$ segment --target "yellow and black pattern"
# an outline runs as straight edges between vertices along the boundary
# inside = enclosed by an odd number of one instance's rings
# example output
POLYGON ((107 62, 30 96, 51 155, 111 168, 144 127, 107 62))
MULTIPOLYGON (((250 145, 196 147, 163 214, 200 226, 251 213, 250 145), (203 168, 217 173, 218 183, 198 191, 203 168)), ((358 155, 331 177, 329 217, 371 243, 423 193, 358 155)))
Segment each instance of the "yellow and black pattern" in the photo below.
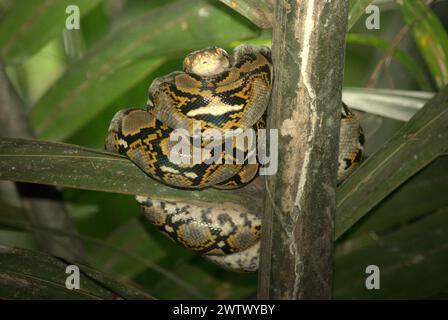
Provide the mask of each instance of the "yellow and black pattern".
MULTIPOLYGON (((106 149, 120 153, 127 156, 152 178, 172 186, 183 188, 202 188, 209 187, 227 180, 237 174, 243 166, 242 164, 224 164, 215 163, 207 164, 203 162, 195 164, 188 159, 189 164, 181 164, 171 161, 171 152, 175 142, 170 141, 170 135, 174 130, 158 121, 151 113, 144 110, 138 109, 128 109, 120 111, 116 114, 111 123, 106 143, 106 149)), ((187 141, 186 148, 192 152, 185 154, 187 157, 193 153, 192 147, 193 143, 187 141)), ((225 151, 220 156, 221 162, 225 162, 225 151)), ((178 155, 183 156, 180 152, 178 155)))
POLYGON ((261 227, 261 221, 259 217, 250 213, 243 207, 232 204, 221 205, 210 203, 205 204, 192 201, 188 202, 170 201, 166 199, 162 199, 142 197, 137 197, 137 199, 142 206, 144 213, 150 221, 152 223, 177 243, 197 252, 208 255, 226 255, 244 250, 256 244, 260 237, 261 227))
POLYGON ((340 133, 339 154, 338 179, 338 183, 340 183, 348 177, 361 163, 363 154, 364 138, 363 132, 358 120, 352 111, 343 103, 341 114, 341 124, 340 133))
MULTIPOLYGON (((106 148, 127 156, 152 178, 171 186, 189 189, 198 189, 212 187, 219 189, 234 189, 248 184, 257 176, 261 165, 255 152, 255 161, 250 161, 254 155, 249 143, 237 144, 238 133, 234 133, 226 138, 231 141, 231 152, 225 149, 226 140, 213 143, 221 152, 208 148, 211 140, 201 140, 199 144, 194 142, 195 135, 204 133, 206 129, 214 129, 223 134, 233 130, 253 128, 255 133, 265 128, 266 110, 269 102, 273 78, 270 48, 263 46, 242 45, 236 48, 231 57, 221 48, 209 48, 193 52, 184 59, 184 72, 174 72, 154 80, 149 89, 149 97, 146 110, 138 109, 127 109, 118 112, 111 121, 106 141, 106 148), (177 138, 183 141, 183 150, 178 149, 178 140, 170 140, 176 129, 184 129, 184 134, 177 138), (198 150, 202 152, 200 162, 195 162, 191 155, 198 150), (181 165, 170 158, 173 154, 185 160, 181 165), (244 161, 237 161, 237 153, 243 154, 244 161)), ((178 201, 153 197, 137 196, 136 198, 149 221, 176 243, 202 254, 208 259, 226 268, 236 271, 256 271, 258 267, 261 225, 261 214, 249 212, 244 207, 229 203, 218 204, 194 201, 178 201)), ((359 122, 344 103, 341 110, 341 124, 339 154, 338 181, 341 182, 358 167, 362 159, 364 137, 359 122)), ((255 145, 258 138, 255 134, 255 145)))
POLYGON ((160 78, 153 82, 149 89, 149 109, 159 120, 173 128, 182 128, 191 131, 193 126, 193 121, 201 121, 205 129, 222 129, 227 130, 252 128, 264 113, 269 102, 272 79, 272 65, 269 51, 267 47, 257 47, 245 45, 237 48, 234 55, 234 62, 226 69, 220 73, 208 76, 201 76, 192 72, 175 72, 160 78))

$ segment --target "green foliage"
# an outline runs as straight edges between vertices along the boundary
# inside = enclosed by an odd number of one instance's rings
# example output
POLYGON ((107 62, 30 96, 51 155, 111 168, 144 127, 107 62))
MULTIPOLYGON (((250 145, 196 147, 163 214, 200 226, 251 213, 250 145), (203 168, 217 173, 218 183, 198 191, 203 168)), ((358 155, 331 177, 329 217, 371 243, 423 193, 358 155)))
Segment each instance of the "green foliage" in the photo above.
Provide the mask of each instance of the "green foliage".
POLYGON ((342 220, 340 226, 336 225, 335 230, 336 237, 338 237, 351 227, 362 216, 369 211, 394 190, 416 173, 448 150, 448 87, 432 99, 418 112, 388 141, 376 153, 369 157, 353 175, 343 183, 337 195, 337 202, 338 206, 337 217, 342 220))
POLYGON ((432 87, 425 73, 420 65, 407 53, 399 48, 392 49, 392 43, 380 37, 370 35, 362 34, 356 34, 352 33, 347 35, 347 39, 346 40, 348 44, 358 44, 369 45, 386 50, 393 50, 392 56, 405 66, 408 71, 414 78, 418 83, 421 89, 430 91, 432 87))
POLYGON ((0 262, 0 297, 5 297, 17 299, 81 299, 85 300, 112 299, 152 299, 151 296, 132 287, 124 285, 89 268, 84 266, 80 266, 80 290, 67 290, 65 285, 67 276, 66 269, 69 264, 54 257, 48 256, 44 254, 20 249, 14 249, 0 246, 0 254, 2 258, 0 262))
MULTIPOLYGON (((157 298, 222 298, 233 299, 253 297, 256 290, 256 275, 226 272, 164 238, 139 213, 138 206, 129 194, 152 194, 210 200, 245 201, 243 196, 212 190, 199 192, 179 191, 158 184, 122 157, 101 151, 110 119, 117 110, 129 107, 145 107, 148 86, 155 77, 180 69, 184 55, 191 50, 214 45, 230 49, 241 43, 270 43, 270 31, 262 31, 225 5, 212 0, 128 1, 124 7, 113 12, 104 1, 27 1, 14 1, 0 20, 0 56, 23 99, 30 104, 31 120, 40 139, 71 143, 75 145, 2 138, 0 146, 0 178, 81 189, 64 189, 65 200, 95 269, 102 272, 85 269, 91 276, 85 286, 90 290, 77 296, 62 289, 65 264, 59 260, 29 251, 2 249, 0 263, 0 297, 110 298, 117 295, 126 298, 150 298, 145 294, 112 281, 105 274, 112 275, 123 283, 133 282, 157 298), (63 33, 66 4, 77 4, 81 11, 81 32, 77 34, 81 56, 73 60, 64 49, 63 33), (37 278, 30 284, 37 290, 35 296, 28 295, 16 285, 32 277, 37 278), (48 269, 58 277, 48 279, 48 269), (49 283, 48 290, 41 287, 43 280, 49 283), (109 284, 99 288, 97 283, 109 284)), ((352 86, 363 87, 378 62, 386 55, 391 55, 391 67, 385 66, 378 80, 379 86, 409 91, 348 89, 363 105, 358 108, 373 114, 363 117, 369 158, 365 165, 340 188, 337 233, 336 251, 335 298, 423 298, 442 295, 448 289, 448 277, 445 273, 448 251, 444 240, 448 231, 446 217, 448 180, 446 154, 447 110, 445 99, 424 109, 407 124, 385 118, 408 119, 430 96, 408 90, 440 88, 447 83, 447 35, 435 13, 421 1, 397 1, 398 6, 389 11, 381 9, 381 31, 364 30, 365 7, 370 0, 354 0, 351 5, 347 42, 346 83, 352 86), (366 291, 364 285, 365 267, 375 263, 384 271, 380 290, 366 291), (413 39, 420 50, 415 50, 409 37, 402 43, 395 43, 393 38, 406 23, 411 28, 413 39)), ((29 224, 20 206, 0 198, 0 244, 33 248, 29 232, 38 227, 29 224)), ((69 237, 74 236, 62 230, 45 231, 69 237)), ((259 6, 270 17, 270 5, 259 6)))
POLYGON ((60 35, 65 25, 66 17, 65 12, 67 6, 76 3, 80 10, 80 14, 86 14, 95 7, 101 4, 99 0, 79 0, 75 1, 67 0, 52 1, 38 0, 23 0, 13 2, 12 6, 0 22, 0 50, 2 59, 7 62, 12 63, 20 63, 30 57, 51 40, 60 35))
POLYGON ((420 0, 408 1, 401 1, 397 1, 404 18, 407 24, 411 29, 415 39, 424 58, 428 65, 438 87, 440 88, 448 84, 448 34, 437 17, 427 6, 424 1, 420 0))
POLYGON ((69 66, 62 77, 33 107, 32 119, 38 134, 43 138, 51 140, 63 140, 79 129, 127 90, 159 67, 170 55, 185 53, 197 47, 212 45, 224 46, 233 39, 252 37, 255 33, 254 29, 241 23, 224 12, 205 2, 184 0, 152 10, 120 24, 86 53, 85 57, 69 66), (201 32, 205 28, 209 32, 201 32))
POLYGON ((198 192, 180 190, 168 187, 151 179, 128 159, 117 154, 99 150, 83 148, 67 144, 7 138, 2 138, 0 142, 0 152, 2 159, 0 166, 0 178, 7 180, 35 183, 47 184, 51 185, 127 194, 136 194, 147 195, 156 194, 168 197, 175 195, 180 198, 190 198, 229 201, 239 199, 229 194, 212 190, 206 190, 198 192))
POLYGON ((352 28, 358 20, 364 13, 367 6, 373 2, 373 0, 351 0, 350 3, 350 9, 348 25, 348 30, 351 30, 352 28))

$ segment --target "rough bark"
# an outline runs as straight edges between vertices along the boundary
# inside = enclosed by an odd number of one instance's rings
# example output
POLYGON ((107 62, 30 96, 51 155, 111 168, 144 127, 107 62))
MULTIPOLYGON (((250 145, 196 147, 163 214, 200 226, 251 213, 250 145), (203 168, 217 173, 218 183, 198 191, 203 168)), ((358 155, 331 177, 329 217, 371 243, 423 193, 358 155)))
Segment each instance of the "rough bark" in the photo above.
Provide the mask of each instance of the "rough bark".
POLYGON ((270 129, 278 128, 278 147, 279 161, 277 174, 267 177, 267 201, 262 233, 262 249, 259 276, 259 299, 331 299, 332 285, 332 259, 337 161, 341 106, 341 97, 344 63, 345 38, 348 10, 348 1, 331 1, 285 0, 276 2, 274 13, 273 56, 275 77, 268 123, 270 129))

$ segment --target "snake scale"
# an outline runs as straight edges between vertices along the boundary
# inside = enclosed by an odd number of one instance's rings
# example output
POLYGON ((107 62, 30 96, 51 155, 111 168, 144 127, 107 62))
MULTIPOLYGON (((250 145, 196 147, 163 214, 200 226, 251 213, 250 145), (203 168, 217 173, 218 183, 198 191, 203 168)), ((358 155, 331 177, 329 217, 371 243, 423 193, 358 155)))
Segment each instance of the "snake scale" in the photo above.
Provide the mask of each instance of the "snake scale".
MULTIPOLYGON (((246 140, 237 142, 240 130, 253 129, 255 133, 264 128, 273 80, 273 70, 270 48, 265 46, 241 45, 234 49, 233 55, 228 55, 223 49, 214 47, 193 52, 185 57, 183 69, 155 79, 150 86, 146 110, 134 108, 119 111, 113 118, 108 131, 105 145, 106 149, 125 155, 151 177, 170 186, 188 189, 201 189, 209 187, 221 189, 234 189, 248 184, 258 175, 261 165, 257 154, 252 152, 251 144, 246 140), (193 138, 208 131, 222 134, 223 139, 215 139, 209 135, 198 143, 193 138), (200 161, 195 160, 191 154, 200 149, 200 161), (172 161, 173 154, 184 162, 172 161), (178 141, 183 141, 182 148, 178 148, 178 141), (177 139, 172 139, 173 134, 178 134, 177 139)), ((193 201, 174 201, 157 197, 136 196, 148 220, 175 242, 200 254, 223 267, 231 270, 248 272, 257 270, 260 244, 261 222, 259 213, 252 212, 240 205, 193 201)), ((359 164, 362 158, 364 137, 358 120, 346 105, 342 104, 339 154, 338 181, 344 180, 359 164)))

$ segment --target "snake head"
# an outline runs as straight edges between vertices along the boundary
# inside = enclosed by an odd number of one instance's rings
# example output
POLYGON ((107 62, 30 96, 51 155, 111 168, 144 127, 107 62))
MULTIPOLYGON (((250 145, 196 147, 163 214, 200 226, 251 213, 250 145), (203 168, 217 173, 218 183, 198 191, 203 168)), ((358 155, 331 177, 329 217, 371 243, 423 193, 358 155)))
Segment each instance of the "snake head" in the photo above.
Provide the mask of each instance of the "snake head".
POLYGON ((193 73, 200 76, 209 76, 216 75, 224 71, 230 67, 230 60, 229 56, 225 50, 217 47, 211 47, 201 50, 195 51, 187 55, 183 63, 183 68, 185 72, 189 73, 193 73))

